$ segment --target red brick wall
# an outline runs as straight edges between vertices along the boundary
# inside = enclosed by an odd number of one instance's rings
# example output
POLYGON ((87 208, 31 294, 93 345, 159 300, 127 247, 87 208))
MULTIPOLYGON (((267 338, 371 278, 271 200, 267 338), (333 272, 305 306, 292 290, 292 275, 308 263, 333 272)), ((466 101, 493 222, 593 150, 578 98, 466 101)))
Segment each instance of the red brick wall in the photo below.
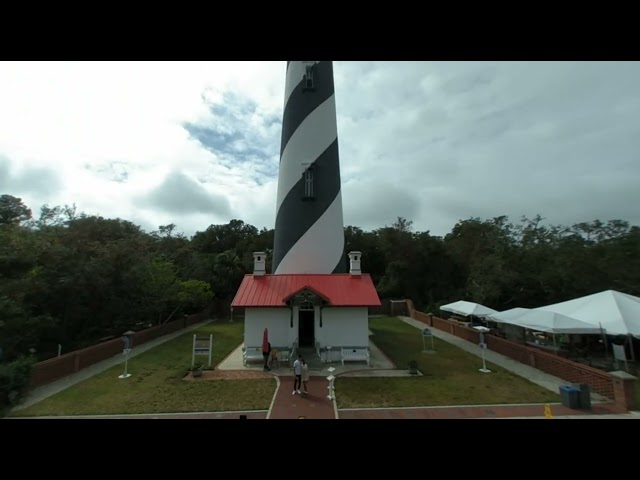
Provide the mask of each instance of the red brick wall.
MULTIPOLYGON (((117 338, 54 358, 37 363, 33 367, 30 384, 32 388, 42 386, 114 356, 123 351, 124 346, 121 338, 117 338)), ((132 348, 157 338, 180 330, 204 320, 209 316, 208 311, 194 315, 136 332, 132 337, 132 348)))
MULTIPOLYGON (((491 335, 485 335, 487 348, 524 364, 528 365, 572 383, 585 383, 590 385, 593 391, 610 399, 614 399, 614 388, 613 381, 608 373, 546 352, 491 335)), ((407 307, 411 317, 428 325, 476 344, 479 343, 479 332, 456 322, 420 312, 415 309, 412 301, 407 299, 407 307)))

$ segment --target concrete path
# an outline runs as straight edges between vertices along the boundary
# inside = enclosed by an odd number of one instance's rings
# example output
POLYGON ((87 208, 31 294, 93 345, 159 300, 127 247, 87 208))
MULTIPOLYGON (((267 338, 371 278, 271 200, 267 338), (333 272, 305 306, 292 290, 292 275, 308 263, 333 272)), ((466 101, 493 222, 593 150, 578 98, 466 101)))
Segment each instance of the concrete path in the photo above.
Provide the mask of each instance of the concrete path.
MULTIPOLYGON (((507 418, 532 419, 545 418, 545 404, 518 404, 502 405, 476 405, 432 407, 377 408, 345 409, 338 409, 339 419, 475 419, 492 419, 507 418)), ((591 410, 574 410, 557 403, 550 403, 549 407, 553 419, 640 419, 639 415, 631 413, 621 414, 612 404, 594 404, 591 410)))
MULTIPOLYGON (((495 364, 555 393, 559 393, 559 387, 568 383, 567 381, 544 372, 524 364, 498 353, 485 349, 485 361, 495 364)), ((461 349, 480 357, 482 356, 482 350, 479 346, 475 344, 453 335, 442 331, 436 328, 432 328, 425 324, 409 317, 399 317, 406 323, 419 329, 430 328, 434 336, 461 349)), ((608 401, 607 399, 598 394, 592 393, 592 401, 608 401)))
POLYGON ((89 415, 67 416, 51 416, 29 417, 9 417, 3 420, 22 420, 45 419, 104 419, 108 420, 119 419, 127 420, 130 419, 241 419, 244 415, 248 419, 266 419, 267 415, 267 410, 257 410, 253 411, 237 411, 215 412, 195 412, 173 413, 137 414, 105 415, 89 415))
MULTIPOLYGON (((121 353, 110 358, 55 381, 49 384, 38 387, 29 392, 20 405, 15 406, 12 411, 17 411, 26 408, 51 396, 110 368, 119 364, 123 364, 124 358, 121 353)), ((184 334, 194 330, 212 321, 213 320, 209 319, 181 330, 155 339, 133 348, 129 357, 129 361, 139 355, 157 346, 184 334)))

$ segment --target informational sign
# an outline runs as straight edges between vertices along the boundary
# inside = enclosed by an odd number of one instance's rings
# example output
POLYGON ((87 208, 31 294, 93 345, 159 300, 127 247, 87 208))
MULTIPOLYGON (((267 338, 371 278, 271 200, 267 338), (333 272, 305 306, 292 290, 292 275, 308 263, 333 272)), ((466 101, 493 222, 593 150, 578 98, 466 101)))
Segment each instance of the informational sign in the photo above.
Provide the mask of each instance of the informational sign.
POLYGON ((431 353, 435 352, 434 345, 434 340, 433 333, 430 329, 426 328, 422 330, 423 346, 423 353, 431 353), (427 337, 431 339, 431 348, 429 351, 426 347, 426 341, 427 337))
POLYGON ((195 364, 195 356, 198 355, 199 356, 204 355, 208 356, 208 364, 210 368, 212 360, 212 334, 207 338, 198 338, 195 333, 193 337, 192 358, 192 368, 195 364))

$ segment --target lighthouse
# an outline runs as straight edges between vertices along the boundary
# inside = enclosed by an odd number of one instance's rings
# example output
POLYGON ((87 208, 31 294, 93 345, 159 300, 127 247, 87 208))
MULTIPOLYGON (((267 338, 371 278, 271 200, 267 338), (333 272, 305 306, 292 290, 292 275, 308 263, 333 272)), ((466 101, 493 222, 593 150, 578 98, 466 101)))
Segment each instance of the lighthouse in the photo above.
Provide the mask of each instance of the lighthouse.
POLYGON ((358 251, 349 252, 350 267, 348 272, 345 250, 335 97, 332 62, 316 61, 287 62, 277 198, 272 273, 266 273, 265 252, 254 252, 254 271, 245 275, 231 306, 244 309, 244 332, 243 361, 245 365, 256 359, 262 361, 265 328, 268 333, 268 342, 290 358, 303 352, 306 359, 318 358, 318 366, 333 359, 363 361, 369 366, 369 336, 368 307, 382 306, 371 276, 361 269, 362 254, 358 251))
POLYGON ((272 272, 276 274, 321 274, 346 273, 345 243, 342 204, 335 96, 332 61, 291 61, 287 63, 276 210, 272 272))

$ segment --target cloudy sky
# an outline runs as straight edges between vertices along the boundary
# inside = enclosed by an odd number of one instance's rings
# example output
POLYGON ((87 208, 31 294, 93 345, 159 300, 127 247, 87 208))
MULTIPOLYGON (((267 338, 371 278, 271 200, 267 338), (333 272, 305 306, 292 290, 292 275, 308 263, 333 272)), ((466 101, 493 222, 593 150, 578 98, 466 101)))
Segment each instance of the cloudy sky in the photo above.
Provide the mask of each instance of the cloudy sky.
MULTIPOLYGON (((509 215, 512 219, 539 214, 555 225, 594 220, 622 219, 640 225, 640 62, 336 62, 334 66, 345 223, 371 229, 391 224, 399 216, 413 220, 416 229, 444 236, 461 218, 509 215)), ((37 216, 41 205, 76 204, 80 212, 129 219, 149 231, 172 222, 187 235, 237 217, 260 228, 274 226, 277 173, 286 62, 0 62, 0 192, 21 197, 37 216)))

